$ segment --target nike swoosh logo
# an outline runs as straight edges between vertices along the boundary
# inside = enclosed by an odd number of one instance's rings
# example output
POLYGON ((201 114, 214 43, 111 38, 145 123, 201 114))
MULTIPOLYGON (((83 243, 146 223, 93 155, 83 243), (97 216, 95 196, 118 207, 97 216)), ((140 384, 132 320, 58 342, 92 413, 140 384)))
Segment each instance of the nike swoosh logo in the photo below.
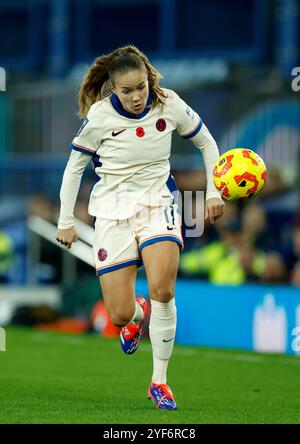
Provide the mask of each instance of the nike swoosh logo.
POLYGON ((166 343, 171 341, 174 340, 175 337, 172 338, 168 340, 164 339, 163 338, 163 342, 165 342, 166 343))
POLYGON ((173 230, 175 228, 173 227, 167 226, 168 231, 169 230, 173 230))
POLYGON ((114 131, 113 130, 112 135, 113 137, 117 136, 123 132, 127 130, 126 129, 122 129, 122 130, 116 132, 114 131))

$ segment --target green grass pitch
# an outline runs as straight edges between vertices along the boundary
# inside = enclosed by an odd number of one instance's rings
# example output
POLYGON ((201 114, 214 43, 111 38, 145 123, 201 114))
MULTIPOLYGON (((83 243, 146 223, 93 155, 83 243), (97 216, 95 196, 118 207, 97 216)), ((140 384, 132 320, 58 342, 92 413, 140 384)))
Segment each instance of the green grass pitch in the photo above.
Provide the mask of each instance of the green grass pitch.
POLYGON ((176 397, 179 409, 174 412, 156 410, 146 395, 152 368, 151 344, 144 339, 139 350, 133 356, 126 356, 120 349, 118 340, 109 340, 93 335, 74 336, 13 327, 6 330, 6 352, 0 352, 0 390, 1 398, 0 423, 62 423, 135 424, 140 423, 151 424, 252 423, 300 423, 300 358, 277 355, 267 355, 238 351, 178 346, 174 346, 174 353, 169 365, 168 381, 176 397))

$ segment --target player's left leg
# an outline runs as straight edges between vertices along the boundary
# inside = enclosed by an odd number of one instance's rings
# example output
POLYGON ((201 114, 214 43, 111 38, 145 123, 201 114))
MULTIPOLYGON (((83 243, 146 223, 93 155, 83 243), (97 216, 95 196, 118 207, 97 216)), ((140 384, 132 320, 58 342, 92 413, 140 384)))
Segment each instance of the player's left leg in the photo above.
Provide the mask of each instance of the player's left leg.
POLYGON ((170 388, 167 384, 167 371, 168 363, 172 353, 176 330, 176 309, 174 297, 174 292, 179 260, 179 244, 173 241, 162 241, 145 246, 141 251, 147 277, 151 301, 151 314, 149 327, 149 331, 153 352, 153 374, 148 394, 153 400, 158 408, 170 410, 176 409, 176 404, 170 388))

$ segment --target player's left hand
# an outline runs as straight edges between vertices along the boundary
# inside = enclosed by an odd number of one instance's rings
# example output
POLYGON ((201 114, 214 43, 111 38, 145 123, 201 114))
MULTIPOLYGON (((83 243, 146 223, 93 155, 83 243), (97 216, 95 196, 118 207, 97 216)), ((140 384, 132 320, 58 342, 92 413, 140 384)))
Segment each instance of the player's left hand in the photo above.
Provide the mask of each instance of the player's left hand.
POLYGON ((205 219, 209 218, 210 222, 210 223, 214 224, 214 222, 224 214, 225 205, 222 199, 213 197, 206 200, 205 215, 205 219))

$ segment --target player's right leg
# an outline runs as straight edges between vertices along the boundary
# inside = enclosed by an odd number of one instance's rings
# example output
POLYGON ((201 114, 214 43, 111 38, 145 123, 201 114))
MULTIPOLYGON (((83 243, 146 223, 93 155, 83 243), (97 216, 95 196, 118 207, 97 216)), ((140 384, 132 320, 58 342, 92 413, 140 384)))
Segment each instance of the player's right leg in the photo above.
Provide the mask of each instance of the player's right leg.
POLYGON ((104 301, 110 317, 113 323, 117 326, 122 327, 120 334, 121 347, 126 354, 133 354, 139 346, 142 333, 142 326, 145 316, 147 307, 147 303, 145 299, 141 297, 135 298, 135 284, 137 267, 134 265, 105 274, 100 277, 100 282, 103 294, 104 301))
POLYGON ((136 264, 104 274, 100 277, 100 281, 104 302, 111 320, 116 326, 122 327, 128 324, 133 317, 136 309, 135 294, 135 282, 137 270, 136 264))
POLYGON ((125 221, 118 221, 101 219, 97 219, 95 226, 95 239, 93 247, 94 257, 96 268, 96 272, 99 277, 105 304, 112 322, 116 325, 122 327, 120 336, 122 349, 125 353, 130 354, 134 352, 138 346, 142 332, 141 328, 146 312, 147 304, 144 298, 135 298, 135 286, 137 267, 142 263, 134 233, 129 223, 125 221))

